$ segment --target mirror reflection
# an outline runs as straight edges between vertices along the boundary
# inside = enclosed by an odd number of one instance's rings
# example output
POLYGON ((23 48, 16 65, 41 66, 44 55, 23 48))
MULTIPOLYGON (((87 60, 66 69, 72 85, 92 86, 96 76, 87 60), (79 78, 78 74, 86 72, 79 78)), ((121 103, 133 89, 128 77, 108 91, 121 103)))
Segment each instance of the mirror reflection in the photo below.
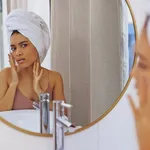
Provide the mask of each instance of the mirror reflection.
POLYGON ((108 2, 112 4, 93 1, 90 3, 86 1, 79 2, 72 0, 69 6, 69 0, 56 2, 47 0, 44 4, 39 0, 35 5, 30 1, 26 0, 18 2, 8 1, 2 4, 1 0, 0 25, 1 23, 0 38, 1 45, 0 50, 0 70, 0 115, 9 121, 16 125, 31 131, 38 132, 40 127, 39 117, 39 112, 33 104, 39 104, 41 93, 48 93, 50 102, 48 108, 50 111, 50 118, 52 118, 53 110, 53 100, 57 101, 61 100, 73 106, 70 110, 65 108, 64 116, 76 126, 76 127, 67 131, 73 131, 92 122, 103 114, 109 109, 119 96, 126 84, 134 61, 134 47, 135 37, 133 20, 127 4, 123 1, 119 9, 117 6, 117 1, 108 2), (39 7, 42 5, 46 6, 44 10, 39 7), (27 122, 32 124, 27 126, 27 122))

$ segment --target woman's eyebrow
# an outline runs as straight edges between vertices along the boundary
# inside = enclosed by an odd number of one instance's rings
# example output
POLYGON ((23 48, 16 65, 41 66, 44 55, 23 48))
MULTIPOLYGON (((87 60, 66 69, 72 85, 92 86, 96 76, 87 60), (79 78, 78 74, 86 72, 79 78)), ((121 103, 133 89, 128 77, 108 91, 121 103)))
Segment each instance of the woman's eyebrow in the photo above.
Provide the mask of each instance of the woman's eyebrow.
MULTIPOLYGON (((22 41, 17 45, 20 45, 27 42, 29 41, 22 41)), ((16 46, 13 44, 11 44, 11 47, 16 46)))
POLYGON ((27 41, 23 41, 18 44, 20 45, 24 43, 29 42, 27 41))

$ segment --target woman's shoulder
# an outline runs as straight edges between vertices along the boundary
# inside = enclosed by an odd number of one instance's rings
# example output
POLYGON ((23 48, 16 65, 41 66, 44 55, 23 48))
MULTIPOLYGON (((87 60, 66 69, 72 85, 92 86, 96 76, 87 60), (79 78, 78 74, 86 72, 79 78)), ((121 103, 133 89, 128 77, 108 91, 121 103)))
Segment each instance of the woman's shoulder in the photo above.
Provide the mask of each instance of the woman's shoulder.
POLYGON ((11 69, 12 68, 8 67, 6 68, 5 68, 1 70, 0 71, 0 80, 6 81, 8 83, 10 79, 11 73, 11 69))
POLYGON ((11 68, 9 67, 7 67, 5 68, 1 70, 0 69, 0 74, 3 75, 5 75, 7 78, 9 76, 11 72, 11 68))
POLYGON ((62 78, 61 74, 58 72, 53 70, 49 70, 45 68, 43 69, 46 70, 48 72, 49 76, 49 78, 55 80, 55 81, 62 78))

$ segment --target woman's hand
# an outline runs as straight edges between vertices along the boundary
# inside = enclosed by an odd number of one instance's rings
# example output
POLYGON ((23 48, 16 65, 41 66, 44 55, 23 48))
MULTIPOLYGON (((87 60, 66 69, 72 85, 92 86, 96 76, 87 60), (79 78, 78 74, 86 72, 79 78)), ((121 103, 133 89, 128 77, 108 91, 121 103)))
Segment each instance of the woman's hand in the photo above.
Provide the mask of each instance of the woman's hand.
POLYGON ((13 54, 8 54, 10 66, 11 66, 11 84, 13 84, 18 85, 19 81, 18 72, 20 71, 19 66, 17 66, 15 65, 15 61, 12 55, 13 54))
POLYGON ((41 93, 43 93, 43 89, 42 91, 40 84, 40 80, 42 76, 43 72, 43 69, 41 69, 40 64, 37 60, 35 63, 34 61, 33 70, 33 88, 34 90, 37 94, 38 95, 41 93))
POLYGON ((136 52, 138 57, 140 58, 137 67, 136 65, 132 72, 131 77, 134 77, 136 80, 136 88, 138 89, 139 101, 139 105, 140 106, 136 107, 131 96, 128 96, 131 108, 132 108, 132 110, 135 122, 136 127, 137 137, 140 149, 141 150, 149 150, 150 148, 150 69, 149 65, 150 59, 150 47, 149 42, 147 37, 147 33, 146 29, 149 17, 148 16, 145 22, 144 27, 141 34, 139 39, 136 42, 136 52))

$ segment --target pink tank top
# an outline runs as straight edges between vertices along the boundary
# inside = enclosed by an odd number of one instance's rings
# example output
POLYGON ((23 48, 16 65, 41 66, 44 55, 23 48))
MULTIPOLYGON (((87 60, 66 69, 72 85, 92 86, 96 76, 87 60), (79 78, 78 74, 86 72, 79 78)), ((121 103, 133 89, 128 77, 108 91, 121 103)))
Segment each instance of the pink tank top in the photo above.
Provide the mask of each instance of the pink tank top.
MULTIPOLYGON (((16 92, 14 99, 12 110, 27 109, 33 109, 33 105, 32 107, 33 104, 33 101, 32 101, 23 95, 17 87, 16 92)), ((48 92, 50 95, 50 88, 48 85, 48 89, 45 91, 48 92)), ((38 102, 38 100, 35 100, 35 102, 38 102)))

